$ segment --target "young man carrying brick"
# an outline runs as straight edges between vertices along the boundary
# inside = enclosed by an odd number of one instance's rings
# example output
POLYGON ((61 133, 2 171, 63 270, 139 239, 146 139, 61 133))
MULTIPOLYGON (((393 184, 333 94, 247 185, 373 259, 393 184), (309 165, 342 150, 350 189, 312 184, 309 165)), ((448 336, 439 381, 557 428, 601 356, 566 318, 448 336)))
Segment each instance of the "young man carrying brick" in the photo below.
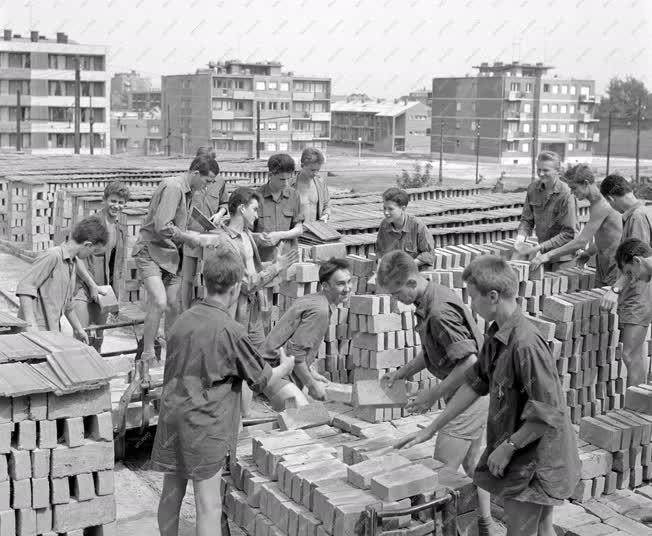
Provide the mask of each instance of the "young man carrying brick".
MULTIPOLYGON (((630 280, 625 274, 621 274, 617 281, 603 297, 601 306, 605 310, 612 310, 617 304, 617 308, 623 346, 623 359, 627 368, 627 386, 645 384, 647 380, 646 360, 643 359, 643 347, 649 326, 652 321, 652 285, 644 281, 630 280)), ((602 194, 614 209, 622 215, 623 223, 622 242, 633 237, 647 244, 652 246, 652 208, 637 199, 628 181, 620 175, 613 174, 608 176, 601 182, 600 189, 602 194)))
POLYGON ((279 366, 271 370, 246 335, 246 330, 232 318, 228 311, 238 298, 245 269, 240 256, 229 248, 220 247, 204 260, 203 275, 207 293, 205 300, 181 314, 169 333, 159 420, 151 460, 152 468, 165 473, 158 514, 159 530, 162 535, 177 536, 180 510, 189 479, 193 483, 197 515, 197 536, 221 535, 222 502, 220 488, 221 476, 227 454, 235 454, 240 416, 240 392, 243 380, 258 391, 266 390, 274 392, 281 378, 290 373, 295 360, 281 352, 279 366))
MULTIPOLYGON (((108 242, 100 254, 87 257, 84 261, 77 263, 77 283, 76 292, 73 298, 73 306, 81 325, 85 328, 92 324, 102 325, 107 323, 108 314, 103 312, 98 301, 98 294, 105 294, 98 288, 102 286, 111 285, 115 290, 117 282, 124 276, 121 272, 118 259, 121 254, 117 251, 118 237, 120 230, 117 224, 118 217, 128 202, 130 195, 129 189, 122 182, 116 181, 108 184, 103 192, 104 205, 99 215, 108 231, 108 242)), ((99 337, 89 337, 89 343, 100 353, 103 340, 103 332, 98 332, 99 337)))
POLYGON ((489 394, 490 400, 487 424, 487 446, 473 476, 477 486, 503 499, 507 536, 550 536, 555 534, 552 519, 553 507, 561 504, 572 495, 579 481, 580 465, 575 434, 566 411, 564 396, 553 356, 546 342, 531 323, 524 317, 517 304, 518 280, 515 273, 505 260, 492 255, 484 255, 472 261, 463 273, 474 311, 492 324, 477 361, 466 373, 465 381, 439 416, 425 429, 408 435, 396 445, 402 449, 428 440, 480 398, 489 394))
MULTIPOLYGON (((332 258, 319 266, 319 282, 321 286, 321 292, 297 298, 268 335, 264 346, 265 354, 272 355, 282 348, 295 357, 294 379, 300 388, 307 387, 309 396, 317 400, 325 400, 324 378, 315 372, 311 367, 329 326, 332 310, 349 299, 351 292, 351 267, 346 259, 332 258)), ((284 408, 280 400, 274 407, 284 408)))
POLYGON ((161 318, 165 314, 166 334, 177 316, 179 307, 180 270, 182 262, 182 252, 181 247, 185 244, 195 247, 202 245, 199 235, 187 231, 192 193, 203 188, 215 179, 211 173, 211 158, 206 155, 194 158, 188 172, 178 176, 163 179, 155 191, 150 202, 147 215, 140 230, 140 235, 132 251, 138 272, 147 292, 147 312, 144 325, 142 358, 145 362, 155 358, 154 343, 159 329, 161 318))
POLYGON ((294 180, 291 181, 290 185, 295 188, 300 198, 302 214, 305 222, 321 221, 326 223, 330 218, 330 196, 328 188, 324 180, 319 177, 319 172, 324 162, 324 157, 321 151, 315 148, 309 147, 303 150, 301 157, 301 169, 294 180))
POLYGON ((20 301, 18 316, 29 323, 30 330, 60 331, 60 318, 64 314, 72 326, 74 337, 88 344, 88 337, 74 310, 72 299, 76 289, 77 259, 84 260, 91 256, 101 253, 109 239, 109 233, 102 219, 96 216, 92 216, 81 221, 73 228, 70 240, 59 246, 51 248, 36 258, 21 281, 17 284, 16 293, 20 301))
MULTIPOLYGON (((577 228, 577 211, 575 199, 568 186, 560 179, 561 165, 561 159, 556 153, 549 151, 542 151, 537 158, 537 172, 539 179, 528 186, 520 224, 514 247, 517 253, 523 258, 528 260, 535 254, 540 252, 544 253, 557 248, 571 241, 575 236, 577 228), (539 243, 534 246, 526 245, 525 241, 534 230, 539 243)), ((574 258, 569 255, 559 257, 554 263, 547 264, 545 270, 557 270, 569 265, 574 258)))
POLYGON ((618 277, 618 272, 615 260, 615 251, 620 241, 622 233, 622 218, 609 204, 600 192, 593 173, 587 165, 579 164, 566 172, 564 178, 574 196, 579 200, 587 199, 590 204, 589 210, 590 216, 589 220, 576 238, 561 246, 538 255, 531 261, 531 267, 535 270, 543 264, 548 264, 566 255, 577 253, 576 258, 578 264, 584 265, 592 256, 596 254, 596 286, 600 287, 615 284, 618 277), (589 249, 583 250, 591 242, 589 249))
POLYGON ((403 251, 413 258, 418 266, 423 269, 431 267, 433 263, 432 253, 434 249, 434 243, 431 233, 425 225, 415 217, 406 213, 409 200, 408 194, 403 190, 395 187, 387 189, 383 194, 383 211, 385 219, 381 223, 377 234, 376 247, 376 255, 380 259, 389 252, 397 250, 403 251))
MULTIPOLYGON (((383 257, 378 270, 377 281, 381 288, 406 305, 416 304, 417 329, 420 336, 423 350, 416 358, 399 369, 384 376, 381 381, 390 387, 396 380, 406 379, 425 369, 442 381, 434 389, 421 391, 413 402, 409 403, 406 409, 418 412, 426 412, 441 398, 448 402, 464 382, 465 374, 476 364, 478 351, 482 345, 482 336, 468 309, 451 289, 425 279, 419 272, 414 260, 405 252, 393 251, 383 257)), ((485 444, 485 431, 488 409, 488 398, 482 397, 438 433, 434 457, 456 471, 461 464, 468 475, 472 476, 485 444)), ((479 535, 491 535, 493 531, 489 493, 478 489, 480 515, 478 525, 479 535)))

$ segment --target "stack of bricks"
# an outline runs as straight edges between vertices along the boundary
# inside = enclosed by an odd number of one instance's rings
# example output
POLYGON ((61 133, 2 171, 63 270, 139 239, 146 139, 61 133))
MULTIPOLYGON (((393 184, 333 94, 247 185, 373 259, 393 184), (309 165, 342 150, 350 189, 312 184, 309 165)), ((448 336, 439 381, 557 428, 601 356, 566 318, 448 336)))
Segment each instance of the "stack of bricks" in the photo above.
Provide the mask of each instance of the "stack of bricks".
MULTIPOLYGON (((463 475, 443 469, 442 464, 432 459, 432 442, 398 452, 391 446, 404 432, 417 430, 417 423, 427 422, 427 417, 414 417, 392 425, 388 423, 374 425, 346 415, 337 415, 331 425, 323 425, 302 430, 261 432, 248 443, 241 441, 238 447, 238 458, 232 465, 230 478, 222 479, 225 490, 225 509, 230 519, 250 534, 301 536, 345 536, 365 533, 366 509, 371 506, 378 511, 388 511, 406 508, 444 494, 451 488, 460 492, 459 513, 470 511, 476 506, 471 481, 463 475)), ((383 520, 382 531, 407 530, 406 534, 422 534, 433 532, 437 520, 427 515, 416 515, 383 520)))
POLYGON ((146 291, 138 277, 135 261, 131 255, 132 249, 138 238, 141 225, 147 213, 147 208, 125 208, 118 217, 118 226, 119 230, 116 247, 116 272, 123 274, 117 283, 117 291, 119 302, 146 302, 146 291))

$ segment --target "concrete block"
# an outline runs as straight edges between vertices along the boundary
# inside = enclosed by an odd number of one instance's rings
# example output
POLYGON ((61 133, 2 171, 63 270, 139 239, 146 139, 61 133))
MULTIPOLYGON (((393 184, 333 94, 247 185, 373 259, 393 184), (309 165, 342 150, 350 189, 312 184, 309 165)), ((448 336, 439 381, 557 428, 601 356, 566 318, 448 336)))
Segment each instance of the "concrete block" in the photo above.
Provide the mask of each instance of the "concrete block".
POLYGON ((93 474, 95 487, 95 492, 98 496, 109 495, 114 493, 114 470, 107 470, 105 471, 99 471, 93 474))
POLYGON ((339 383, 330 383, 325 386, 326 394, 326 399, 329 401, 341 402, 349 404, 353 403, 352 402, 352 385, 347 385, 339 383))
POLYGON ((49 476, 50 471, 51 451, 48 449, 38 449, 38 448, 31 451, 32 478, 45 478, 49 476))
POLYGON ((547 317, 558 322, 567 322, 573 320, 574 312, 574 305, 570 302, 558 296, 547 296, 543 301, 543 314, 547 317))
POLYGON ((294 430, 330 424, 330 415, 324 404, 320 402, 313 402, 307 405, 294 408, 288 408, 278 414, 278 420, 279 426, 281 430, 294 430))
POLYGON ((0 511, 0 536, 14 536, 17 534, 16 529, 16 514, 14 510, 6 509, 8 510, 0 511))
POLYGON ((404 406, 407 402, 407 395, 405 381, 397 381, 389 388, 374 380, 363 380, 355 383, 353 387, 353 403, 355 406, 368 407, 399 407, 404 406))
POLYGON ((633 386, 628 388, 625 394, 625 408, 635 412, 642 413, 648 415, 652 415, 652 391, 641 386, 633 386))
POLYGON ((402 320, 400 315, 395 313, 389 313, 387 314, 382 314, 369 316, 367 319, 367 331, 370 333, 375 334, 402 330, 402 320))
POLYGON ((528 321, 534 326, 542 337, 547 341, 552 341, 555 337, 556 329, 557 329, 555 324, 537 317, 527 316, 528 321))
POLYGON ((53 420, 43 420, 37 422, 38 438, 38 447, 41 449, 51 449, 56 447, 58 442, 57 439, 57 423, 53 420))
POLYGON ((51 503, 52 505, 69 503, 70 499, 70 488, 68 476, 63 478, 53 478, 50 480, 51 490, 51 503))
POLYGON ((29 418, 29 397, 25 396, 20 397, 16 397, 12 399, 11 412, 12 410, 12 416, 11 420, 16 423, 29 418))
POLYGON ((110 386, 107 385, 99 389, 88 391, 83 391, 67 395, 57 396, 52 393, 48 394, 48 419, 52 420, 75 417, 81 417, 99 414, 106 411, 111 411, 111 403, 110 386))
POLYGON ((388 455, 375 458, 347 467, 347 479, 349 483, 361 489, 369 489, 371 485, 371 479, 376 476, 411 464, 409 460, 397 454, 388 454, 388 455))
POLYGON ((113 441, 113 429, 112 416, 111 412, 104 412, 97 415, 91 415, 85 419, 85 424, 86 430, 91 439, 98 441, 113 441))
POLYGON ((32 502, 31 506, 36 509, 45 508, 50 505, 50 482, 49 478, 34 478, 32 481, 32 502))
POLYGON ((114 465, 114 451, 112 442, 98 442, 86 441, 84 445, 72 448, 60 445, 56 448, 52 450, 51 467, 51 477, 58 478, 86 472, 90 473, 102 470, 112 469, 114 465))
POLYGON ((29 451, 13 449, 12 447, 9 459, 9 475, 12 480, 22 480, 32 478, 31 456, 29 451))
POLYGON ((63 421, 63 439, 66 446, 71 447, 77 447, 84 444, 84 419, 81 417, 71 417, 73 418, 68 418, 63 421))
POLYGON ((24 480, 17 480, 11 481, 11 505, 13 509, 31 508, 32 504, 32 496, 31 479, 26 479, 24 480))
POLYGON ((621 448, 622 436, 621 430, 613 427, 608 424, 591 417, 581 419, 579 435, 580 439, 611 452, 617 451, 621 448))
POLYGON ((16 536, 34 536, 36 533, 36 510, 29 508, 21 509, 16 511, 16 536))
POLYGON ((395 501, 421 493, 423 493, 436 486, 438 482, 437 473, 418 463, 405 468, 400 468, 385 474, 374 477, 371 481, 371 492, 383 500, 390 501, 395 501))
POLYGON ((0 454, 5 454, 10 452, 11 447, 12 435, 14 428, 14 423, 8 422, 10 423, 0 423, 0 454))
POLYGON ((89 500, 95 498, 95 485, 92 473, 82 473, 72 477, 74 482, 74 499, 80 502, 89 500))
POLYGON ((65 532, 86 527, 107 524, 113 522, 116 518, 116 510, 115 499, 113 495, 106 495, 87 501, 82 502, 72 501, 66 504, 58 504, 53 507, 53 529, 58 532, 65 532))
POLYGON ((612 453, 602 449, 596 449, 588 452, 583 452, 580 450, 579 454, 581 465, 580 479, 590 479, 607 474, 612 469, 613 459, 612 453))
POLYGON ((52 509, 48 505, 48 507, 36 509, 36 534, 44 534, 49 533, 52 529, 52 509))
POLYGON ((11 482, 7 480, 0 483, 0 511, 8 510, 11 506, 11 482))
POLYGON ((8 480, 9 476, 8 469, 8 463, 7 456, 1 453, 0 458, 0 482, 4 482, 4 481, 8 480))
POLYGON ((29 419, 34 421, 38 421, 47 419, 47 393, 43 393, 39 394, 34 394, 29 397, 29 419))

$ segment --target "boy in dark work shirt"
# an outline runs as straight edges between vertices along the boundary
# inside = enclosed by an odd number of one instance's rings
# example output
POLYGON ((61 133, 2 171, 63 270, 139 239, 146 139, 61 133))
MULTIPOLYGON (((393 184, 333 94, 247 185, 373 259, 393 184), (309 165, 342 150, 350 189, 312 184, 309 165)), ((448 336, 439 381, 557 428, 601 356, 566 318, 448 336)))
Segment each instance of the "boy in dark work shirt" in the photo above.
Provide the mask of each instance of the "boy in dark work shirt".
POLYGON ((474 311, 492 323, 477 361, 466 375, 466 382, 460 387, 439 417, 425 429, 409 435, 397 444, 403 449, 427 440, 480 397, 489 394, 490 402, 487 426, 487 446, 475 471, 474 481, 477 486, 503 498, 507 536, 546 536, 555 534, 552 519, 553 507, 571 496, 579 480, 580 464, 575 435, 565 409, 565 400, 551 351, 534 326, 522 315, 515 298, 518 288, 518 280, 515 273, 505 260, 492 255, 484 255, 474 260, 463 272, 474 311))
POLYGON ((239 296, 244 266, 237 253, 226 248, 220 248, 204 261, 203 273, 207 296, 204 301, 195 305, 181 315, 172 327, 168 341, 160 415, 151 460, 152 468, 165 473, 158 515, 160 534, 177 536, 180 509, 189 479, 193 482, 196 504, 197 536, 221 535, 221 509, 220 480, 227 453, 234 454, 240 417, 241 388, 243 379, 256 391, 274 391, 280 379, 290 373, 295 360, 281 352, 279 366, 271 370, 248 338, 245 329, 231 317, 227 311, 239 296))

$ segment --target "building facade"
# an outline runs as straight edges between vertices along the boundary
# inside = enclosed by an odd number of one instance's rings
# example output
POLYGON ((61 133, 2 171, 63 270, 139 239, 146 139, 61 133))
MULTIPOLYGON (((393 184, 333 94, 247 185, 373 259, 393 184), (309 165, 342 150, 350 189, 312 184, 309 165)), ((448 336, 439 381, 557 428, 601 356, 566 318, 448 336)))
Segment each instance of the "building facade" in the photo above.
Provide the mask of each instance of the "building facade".
POLYGON ((112 77, 110 82, 111 102, 111 109, 114 111, 136 111, 131 109, 133 93, 146 94, 153 91, 152 82, 149 78, 143 76, 134 70, 130 72, 115 73, 112 77))
POLYGON ((139 112, 112 112, 111 121, 111 154, 123 154, 153 156, 164 154, 160 113, 156 112, 145 113, 139 112))
POLYGON ((547 73, 553 67, 515 62, 508 64, 497 62, 492 65, 485 63, 477 67, 478 75, 474 77, 433 79, 433 100, 431 134, 431 151, 463 155, 477 155, 493 158, 504 164, 530 164, 533 146, 535 121, 538 125, 536 153, 545 150, 555 151, 567 162, 591 162, 595 144, 599 143, 598 120, 594 117, 599 99, 595 94, 595 80, 551 77, 547 73))
POLYGON ((430 151, 430 134, 431 112, 429 107, 421 102, 398 101, 394 102, 362 101, 340 101, 332 104, 332 142, 336 143, 360 145, 382 152, 426 153, 430 151))
POLYGON ((18 122, 20 122, 20 147, 22 151, 37 154, 74 154, 75 73, 76 59, 79 59, 81 84, 80 91, 80 130, 81 134, 80 153, 90 153, 91 129, 93 133, 93 149, 95 154, 109 154, 110 136, 108 125, 110 113, 110 103, 107 94, 108 80, 106 68, 107 46, 83 45, 70 41, 65 33, 57 33, 56 39, 48 39, 33 30, 27 38, 5 29, 0 44, 0 151, 16 151, 18 143, 18 122), (20 93, 20 109, 18 110, 18 93, 20 93))
POLYGON ((162 78, 161 112, 166 150, 168 142, 170 154, 192 154, 201 145, 212 145, 219 154, 230 154, 252 157, 256 155, 258 117, 260 126, 260 153, 262 157, 277 152, 300 153, 305 147, 314 147, 326 151, 330 135, 331 79, 297 76, 290 72, 282 72, 280 62, 245 63, 234 60, 209 64, 209 69, 200 69, 194 74, 166 76, 162 78))

